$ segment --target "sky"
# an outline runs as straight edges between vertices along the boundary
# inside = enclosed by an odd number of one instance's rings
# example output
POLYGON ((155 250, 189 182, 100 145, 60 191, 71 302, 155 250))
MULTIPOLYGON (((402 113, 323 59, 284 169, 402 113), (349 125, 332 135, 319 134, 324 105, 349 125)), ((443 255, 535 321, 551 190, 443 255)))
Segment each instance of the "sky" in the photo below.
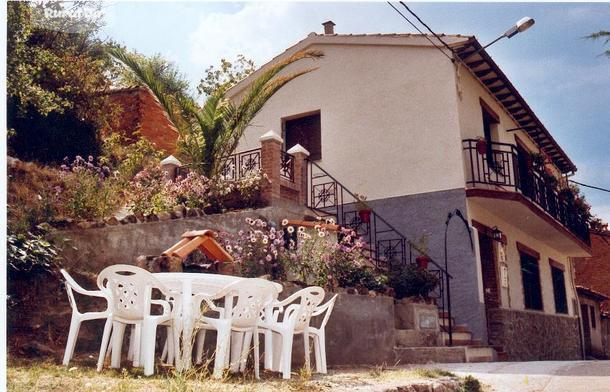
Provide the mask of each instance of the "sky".
MULTIPOLYGON (((610 3, 407 3, 436 33, 475 35, 483 45, 493 40, 523 16, 530 16, 537 22, 531 29, 510 39, 503 39, 487 49, 578 168, 573 180, 610 189, 610 58, 599 55, 605 50, 603 42, 582 39, 586 35, 603 29, 610 30, 610 3)), ((208 2, 107 2, 103 9, 106 24, 101 34, 145 55, 159 53, 176 64, 191 83, 193 91, 209 65, 218 65, 221 58, 233 59, 240 53, 261 65, 311 32, 323 33, 322 22, 333 19, 336 33, 384 33, 417 32, 385 2, 281 2, 216 3, 208 2)), ((595 214, 610 223, 610 193, 582 188, 595 214)))

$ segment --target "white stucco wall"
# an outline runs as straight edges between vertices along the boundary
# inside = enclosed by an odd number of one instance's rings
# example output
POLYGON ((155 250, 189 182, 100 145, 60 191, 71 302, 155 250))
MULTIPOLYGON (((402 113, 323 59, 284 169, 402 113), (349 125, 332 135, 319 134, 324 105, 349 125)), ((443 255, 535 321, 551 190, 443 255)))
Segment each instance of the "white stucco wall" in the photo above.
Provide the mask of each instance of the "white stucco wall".
MULTIPOLYGON (((457 99, 453 66, 436 48, 420 46, 380 45, 342 45, 317 43, 307 49, 323 50, 324 58, 313 63, 318 69, 291 82, 271 98, 249 127, 237 151, 259 147, 258 137, 270 129, 281 132, 282 118, 317 110, 321 111, 322 155, 321 166, 353 192, 363 193, 371 199, 376 199, 464 187, 464 177, 461 165, 461 147, 457 108, 457 99)), ((292 65, 287 72, 311 66, 312 62, 304 61, 292 65)))
MULTIPOLYGON (((459 66, 458 79, 461 96, 458 102, 459 119, 461 135, 461 139, 474 139, 484 136, 483 129, 483 125, 482 110, 480 100, 481 99, 499 116, 500 120, 497 126, 497 132, 494 133, 494 141, 516 145, 516 139, 517 137, 524 143, 526 148, 531 152, 538 152, 539 149, 531 137, 525 131, 521 130, 506 132, 506 130, 517 128, 521 125, 514 121, 496 100, 494 96, 467 70, 463 66, 459 66)), ((560 172, 554 165, 550 165, 556 175, 559 176, 560 172)))
MULTIPOLYGON (((507 238, 506 253, 506 263, 508 267, 508 275, 509 285, 508 289, 500 287, 502 307, 520 310, 525 310, 520 264, 520 258, 517 246, 517 241, 540 253, 539 267, 544 313, 555 314, 555 307, 553 285, 551 274, 550 258, 564 266, 564 273, 568 311, 568 315, 575 315, 572 301, 577 297, 572 279, 571 265, 568 257, 545 243, 534 238, 515 224, 501 219, 490 211, 483 208, 469 200, 468 205, 469 217, 489 227, 497 226, 507 238)), ((477 260, 480 270, 480 258, 477 253, 477 260)), ((497 271, 500 280, 499 267, 497 271)))

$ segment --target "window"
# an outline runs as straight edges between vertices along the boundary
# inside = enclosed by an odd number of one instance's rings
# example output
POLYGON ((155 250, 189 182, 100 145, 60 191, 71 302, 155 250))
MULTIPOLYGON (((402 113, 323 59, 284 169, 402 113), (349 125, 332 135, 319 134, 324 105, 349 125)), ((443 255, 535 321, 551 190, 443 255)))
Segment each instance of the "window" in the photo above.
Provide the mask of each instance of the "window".
POLYGON ((538 259, 524 252, 520 252, 520 257, 524 297, 524 304, 526 309, 538 310, 542 310, 543 308, 541 293, 540 279, 538 259))
POLYGON ((286 151, 287 150, 298 144, 302 145, 310 154, 309 158, 312 160, 321 160, 321 119, 320 114, 318 111, 317 113, 301 116, 297 118, 286 119, 284 120, 285 142, 286 151))
POLYGON ((566 293, 565 286, 564 271, 556 266, 551 265, 551 272, 553 285, 555 304, 555 309, 556 313, 561 313, 566 314, 568 313, 566 293))
POLYGON ((495 159, 494 155, 492 142, 497 141, 497 125, 499 122, 499 117, 482 99, 480 100, 482 111, 483 125, 483 129, 484 137, 487 143, 487 149, 486 156, 488 164, 493 168, 495 164, 495 159))
POLYGON ((594 330, 596 327, 596 323, 595 310, 594 306, 589 306, 590 310, 590 313, 591 325, 594 330))

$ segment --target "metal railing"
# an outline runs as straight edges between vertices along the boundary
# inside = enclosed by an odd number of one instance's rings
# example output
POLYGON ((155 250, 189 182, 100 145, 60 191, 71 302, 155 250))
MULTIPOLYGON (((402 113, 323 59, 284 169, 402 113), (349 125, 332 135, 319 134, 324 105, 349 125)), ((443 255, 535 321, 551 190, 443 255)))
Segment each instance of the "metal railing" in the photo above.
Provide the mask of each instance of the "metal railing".
POLYGON ((235 181, 247 176, 251 173, 261 170, 261 148, 236 153, 221 159, 219 174, 223 180, 235 181))
POLYGON ((294 157, 286 152, 282 151, 281 156, 280 176, 285 179, 292 182, 294 181, 294 157))
MULTIPOLYGON (((421 250, 376 212, 372 209, 368 221, 360 216, 357 207, 357 199, 355 195, 315 162, 308 160, 308 189, 307 206, 321 216, 331 216, 336 218, 338 225, 352 229, 368 243, 366 250, 377 268, 388 270, 408 264, 415 264, 416 257, 420 255, 428 256, 430 260, 427 270, 438 278, 439 283, 430 296, 435 299, 440 310, 446 313, 451 321, 450 281, 453 277, 440 265, 421 250)), ((451 322, 446 330, 449 335, 449 344, 452 345, 452 331, 451 322)))
POLYGON ((480 153, 477 149, 477 139, 465 139, 463 145, 469 167, 466 184, 474 187, 484 185, 497 186, 520 193, 536 204, 585 243, 590 245, 589 229, 586 221, 573 211, 568 200, 564 200, 557 191, 556 186, 543 176, 540 170, 529 168, 525 161, 526 157, 521 157, 515 145, 504 143, 492 142, 490 146, 485 153, 480 153))

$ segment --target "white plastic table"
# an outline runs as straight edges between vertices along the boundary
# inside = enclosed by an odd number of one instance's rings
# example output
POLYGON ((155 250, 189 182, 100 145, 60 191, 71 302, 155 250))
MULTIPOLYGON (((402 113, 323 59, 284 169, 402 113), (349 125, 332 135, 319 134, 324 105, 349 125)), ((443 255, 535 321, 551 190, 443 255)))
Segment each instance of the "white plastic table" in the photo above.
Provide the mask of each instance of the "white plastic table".
MULTIPOLYGON (((225 287, 230 284, 237 282, 246 278, 228 275, 199 273, 168 272, 170 273, 153 273, 154 276, 171 290, 181 294, 181 307, 180 312, 176 312, 174 322, 177 333, 182 335, 182 347, 176 347, 176 369, 180 371, 188 369, 192 366, 192 350, 193 332, 195 321, 192 309, 192 298, 193 294, 205 294, 214 297, 225 287)), ((232 357, 238 357, 241 345, 238 341, 237 344, 232 344, 232 357)), ((283 289, 282 285, 275 283, 274 284, 280 293, 283 289)), ((266 343, 272 337, 266 337, 266 343)), ((239 336, 238 340, 242 340, 243 336, 239 336)), ((265 359, 267 360, 268 356, 266 352, 265 359)))

